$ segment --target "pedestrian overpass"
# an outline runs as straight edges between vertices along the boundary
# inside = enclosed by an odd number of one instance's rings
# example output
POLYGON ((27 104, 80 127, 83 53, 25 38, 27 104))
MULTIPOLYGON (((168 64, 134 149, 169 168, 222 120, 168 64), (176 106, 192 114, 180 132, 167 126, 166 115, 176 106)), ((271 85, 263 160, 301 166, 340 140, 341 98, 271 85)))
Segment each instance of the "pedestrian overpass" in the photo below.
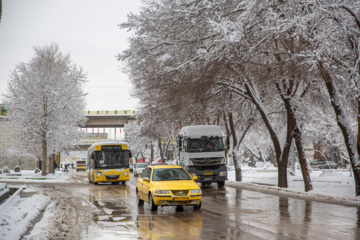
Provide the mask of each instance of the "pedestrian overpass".
POLYGON ((134 110, 123 110, 119 111, 117 110, 113 111, 104 110, 100 111, 85 111, 86 117, 88 120, 82 128, 123 128, 125 124, 131 123, 135 121, 136 119, 136 111, 134 110))
POLYGON ((74 144, 74 149, 71 151, 86 151, 93 143, 98 142, 107 141, 108 136, 103 134, 105 134, 105 128, 109 129, 113 129, 115 136, 118 128, 121 134, 121 128, 123 128, 125 124, 133 123, 136 119, 136 110, 116 110, 112 111, 104 110, 99 111, 86 111, 84 112, 88 121, 84 125, 80 126, 81 130, 87 133, 92 138, 85 139, 81 139, 74 144), (104 133, 100 133, 99 128, 104 129, 104 133))

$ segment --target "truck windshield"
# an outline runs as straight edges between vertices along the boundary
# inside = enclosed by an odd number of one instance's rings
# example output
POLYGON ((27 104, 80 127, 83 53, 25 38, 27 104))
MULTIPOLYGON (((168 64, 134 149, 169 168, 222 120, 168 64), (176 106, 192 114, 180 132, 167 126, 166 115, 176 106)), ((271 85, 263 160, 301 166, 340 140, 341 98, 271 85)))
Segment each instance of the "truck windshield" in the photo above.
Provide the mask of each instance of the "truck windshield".
POLYGON ((206 138, 192 139, 188 139, 188 152, 200 152, 219 151, 224 151, 224 147, 222 138, 220 137, 216 137, 214 138, 206 138))

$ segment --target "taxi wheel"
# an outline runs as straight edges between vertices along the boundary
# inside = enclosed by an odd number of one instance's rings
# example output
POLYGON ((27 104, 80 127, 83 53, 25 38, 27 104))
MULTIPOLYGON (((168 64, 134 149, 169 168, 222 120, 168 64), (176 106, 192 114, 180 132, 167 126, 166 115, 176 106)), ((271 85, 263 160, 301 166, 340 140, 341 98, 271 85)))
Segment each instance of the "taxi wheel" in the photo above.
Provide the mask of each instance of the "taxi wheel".
POLYGON ((151 209, 151 211, 157 211, 158 206, 156 205, 155 204, 153 200, 151 193, 149 197, 149 202, 151 209))
POLYGON ((197 205, 193 205, 194 210, 199 210, 201 207, 201 203, 197 205))
POLYGON ((139 194, 137 189, 136 191, 137 201, 137 205, 140 207, 144 205, 144 201, 140 199, 139 194))

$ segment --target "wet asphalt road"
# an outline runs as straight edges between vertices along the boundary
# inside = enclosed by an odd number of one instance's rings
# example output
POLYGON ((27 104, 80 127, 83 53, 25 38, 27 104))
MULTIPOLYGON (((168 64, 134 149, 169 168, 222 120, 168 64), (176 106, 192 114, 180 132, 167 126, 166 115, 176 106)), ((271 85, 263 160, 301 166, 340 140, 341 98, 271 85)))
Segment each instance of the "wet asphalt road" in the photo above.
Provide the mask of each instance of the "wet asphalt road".
POLYGON ((117 239, 223 239, 244 239, 248 240, 257 239, 309 239, 313 240, 344 239, 360 239, 360 208, 285 197, 267 194, 226 186, 222 189, 218 189, 216 184, 202 188, 203 194, 202 210, 194 211, 191 206, 182 208, 172 207, 159 207, 158 212, 151 212, 147 203, 142 207, 137 207, 135 191, 136 178, 132 177, 130 182, 125 185, 94 185, 86 183, 57 185, 56 188, 64 188, 73 192, 77 192, 94 204, 100 211, 93 215, 94 220, 102 227, 108 236, 113 236, 117 239))

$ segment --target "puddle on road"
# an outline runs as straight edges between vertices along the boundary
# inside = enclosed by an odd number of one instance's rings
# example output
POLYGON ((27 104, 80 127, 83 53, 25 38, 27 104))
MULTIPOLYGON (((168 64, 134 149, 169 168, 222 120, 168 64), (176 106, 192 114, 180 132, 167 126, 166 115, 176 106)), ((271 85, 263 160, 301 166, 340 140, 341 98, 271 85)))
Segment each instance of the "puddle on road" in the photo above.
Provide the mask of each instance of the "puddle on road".
POLYGON ((95 222, 100 222, 98 221, 105 222, 103 221, 110 222, 127 222, 132 221, 131 213, 128 206, 126 206, 126 203, 122 201, 121 200, 115 203, 113 202, 109 202, 97 201, 95 197, 96 196, 89 196, 89 201, 95 205, 100 211, 101 212, 95 213, 93 214, 93 218, 95 222))

